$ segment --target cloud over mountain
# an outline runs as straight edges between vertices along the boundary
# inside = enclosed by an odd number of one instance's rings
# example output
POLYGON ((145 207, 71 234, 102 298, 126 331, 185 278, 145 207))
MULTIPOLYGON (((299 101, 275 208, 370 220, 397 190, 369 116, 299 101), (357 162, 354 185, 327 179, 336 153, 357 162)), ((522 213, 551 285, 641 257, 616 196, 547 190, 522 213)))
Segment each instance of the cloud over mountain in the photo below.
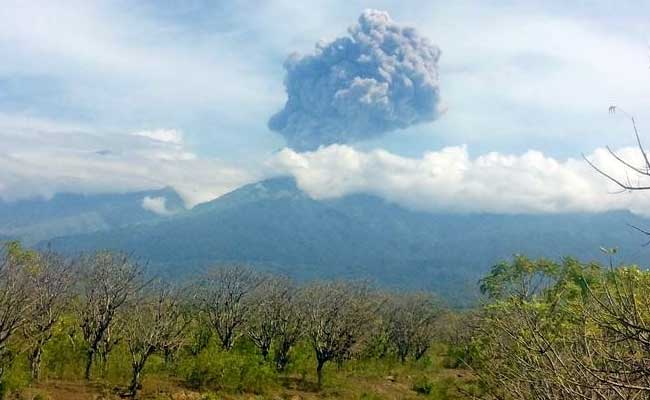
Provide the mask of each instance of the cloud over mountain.
MULTIPOLYGON (((300 153, 284 148, 270 163, 284 173, 294 176, 300 188, 316 199, 333 198, 355 193, 370 193, 412 209, 435 212, 453 212, 523 214, 575 212, 598 212, 612 210, 629 210, 638 214, 650 215, 650 194, 645 192, 611 194, 618 190, 580 159, 557 160, 537 151, 529 151, 520 155, 490 153, 474 158, 470 157, 465 146, 448 147, 438 151, 428 152, 420 158, 403 157, 383 150, 363 152, 346 145, 332 145, 313 152, 300 153)), ((598 149, 588 157, 611 174, 626 180, 625 169, 603 149, 598 149)), ((618 151, 625 159, 641 161, 636 148, 625 148, 618 151)))
POLYGON ((440 115, 440 100, 438 71, 439 49, 426 38, 419 35, 414 28, 401 26, 392 21, 388 13, 374 10, 366 10, 359 18, 358 23, 348 29, 349 36, 341 37, 329 43, 318 43, 314 54, 306 55, 292 54, 285 62, 286 75, 285 83, 288 99, 283 109, 270 118, 269 128, 283 135, 291 148, 298 150, 308 150, 335 143, 347 143, 379 136, 384 133, 405 128, 419 123, 432 121, 440 115))
POLYGON ((167 208, 167 200, 164 196, 157 197, 145 196, 142 201, 142 208, 146 210, 150 211, 156 214, 164 216, 173 215, 171 214, 175 213, 167 208))
MULTIPOLYGON (((193 153, 183 141, 181 131, 162 129, 132 133, 102 132, 83 126, 68 125, 53 121, 14 116, 0 113, 0 141, 5 144, 0 151, 0 199, 11 200, 34 197, 50 197, 57 193, 103 193, 147 190, 171 186, 180 194, 188 207, 217 197, 244 184, 258 179, 254 173, 214 158, 200 157, 193 153)), ((165 209, 159 200, 153 199, 142 205, 153 211, 157 212, 165 209)))

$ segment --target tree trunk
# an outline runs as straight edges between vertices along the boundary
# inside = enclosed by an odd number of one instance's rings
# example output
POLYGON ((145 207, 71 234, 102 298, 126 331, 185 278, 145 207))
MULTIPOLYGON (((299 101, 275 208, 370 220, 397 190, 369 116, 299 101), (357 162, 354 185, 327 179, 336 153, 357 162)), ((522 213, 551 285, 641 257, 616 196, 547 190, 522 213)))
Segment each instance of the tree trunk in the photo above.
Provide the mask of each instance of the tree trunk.
POLYGON ((222 335, 220 335, 221 340, 222 342, 222 346, 223 350, 228 351, 232 350, 234 340, 233 339, 233 335, 229 330, 222 335))
POLYGON ((174 353, 172 349, 168 347, 165 347, 163 353, 164 351, 164 364, 167 368, 172 364, 174 353))
POLYGON ((140 387, 141 372, 144 365, 139 363, 133 365, 132 375, 132 379, 129 388, 128 395, 135 398, 140 387))
POLYGON ((426 353, 428 349, 428 347, 423 347, 425 348, 420 348, 416 350, 414 356, 416 361, 421 359, 426 353))
POLYGON ((279 372, 283 372, 285 369, 288 363, 288 355, 283 351, 278 351, 275 356, 276 370, 279 372))
POLYGON ((292 342, 288 340, 284 339, 278 344, 277 350, 276 348, 275 353, 276 371, 281 372, 285 370, 289 362, 289 353, 292 347, 292 342))
POLYGON ((149 356, 153 351, 153 349, 145 352, 139 361, 132 363, 132 379, 130 384, 129 389, 127 394, 132 397, 136 397, 138 392, 142 387, 141 382, 141 374, 143 370, 149 356))
POLYGON ((316 368, 317 376, 317 383, 319 391, 322 387, 323 373, 323 367, 325 363, 325 360, 320 360, 322 359, 318 358, 317 363, 317 370, 316 368))
POLYGON ((95 350, 91 348, 87 353, 87 358, 86 363, 85 372, 84 376, 86 381, 90 380, 91 376, 91 371, 94 358, 95 354, 95 350))
POLYGON ((31 376, 34 381, 38 381, 40 378, 40 370, 43 348, 39 342, 36 347, 32 352, 29 357, 31 366, 31 376))
POLYGON ((398 351, 398 355, 401 363, 403 364, 405 363, 408 352, 401 349, 398 351))

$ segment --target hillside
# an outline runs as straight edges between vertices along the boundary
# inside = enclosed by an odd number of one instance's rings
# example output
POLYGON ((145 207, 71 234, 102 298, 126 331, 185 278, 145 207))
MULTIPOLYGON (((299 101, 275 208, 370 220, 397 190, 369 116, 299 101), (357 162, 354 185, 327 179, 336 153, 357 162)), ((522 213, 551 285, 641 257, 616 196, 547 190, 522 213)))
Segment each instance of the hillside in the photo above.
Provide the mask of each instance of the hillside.
POLYGON ((144 208, 142 202, 145 197, 157 198, 161 197, 166 199, 166 205, 170 210, 179 211, 183 208, 183 203, 177 193, 170 189, 166 189, 119 194, 104 194, 92 195, 70 194, 57 194, 50 199, 38 198, 12 202, 0 201, 0 236, 19 238, 27 243, 33 243, 59 236, 65 236, 73 234, 81 234, 111 229, 160 219, 160 215, 144 208))
POLYGON ((435 290, 455 302, 464 303, 475 293, 475 282, 491 265, 516 253, 557 258, 569 255, 585 260, 605 261, 599 247, 619 247, 619 261, 644 264, 650 261, 650 252, 641 246, 644 238, 626 224, 632 222, 642 225, 649 222, 627 212, 549 215, 433 214, 410 211, 372 196, 356 195, 328 201, 313 200, 299 190, 291 179, 275 179, 245 186, 213 201, 197 206, 192 210, 164 220, 82 235, 73 235, 52 240, 54 247, 70 253, 101 248, 126 250, 148 261, 153 268, 161 268, 170 276, 186 275, 213 263, 238 262, 253 264, 261 268, 285 272, 301 279, 321 277, 371 278, 384 285, 435 290))

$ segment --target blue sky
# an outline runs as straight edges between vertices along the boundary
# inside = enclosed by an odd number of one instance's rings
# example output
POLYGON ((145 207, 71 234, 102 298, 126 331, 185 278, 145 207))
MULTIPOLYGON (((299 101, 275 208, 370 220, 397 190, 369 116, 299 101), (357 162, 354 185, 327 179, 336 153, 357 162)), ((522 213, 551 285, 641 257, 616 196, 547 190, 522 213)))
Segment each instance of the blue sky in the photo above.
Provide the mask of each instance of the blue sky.
MULTIPOLYGON (((446 112, 440 119, 349 146, 358 156, 383 152, 409 160, 419 160, 446 147, 463 148, 470 161, 494 151, 505 157, 519 157, 532 149, 561 164, 609 144, 619 149, 634 144, 629 125, 624 117, 607 115, 608 105, 617 104, 638 118, 642 132, 650 120, 650 61, 648 47, 650 39, 650 5, 640 2, 416 1, 205 1, 163 2, 7 1, 0 12, 0 137, 6 145, 0 156, 5 172, 0 174, 0 196, 7 199, 51 194, 58 191, 122 191, 169 184, 184 194, 190 205, 216 196, 239 185, 277 173, 297 174, 285 161, 277 162, 275 153, 287 145, 282 136, 269 130, 266 122, 286 101, 283 63, 290 52, 311 53, 317 41, 339 38, 366 7, 388 11, 396 23, 414 27, 441 49, 440 90, 446 112), (109 152, 113 159, 96 159, 95 151, 109 152)), ((385 188, 363 184, 349 189, 385 194, 385 188)))

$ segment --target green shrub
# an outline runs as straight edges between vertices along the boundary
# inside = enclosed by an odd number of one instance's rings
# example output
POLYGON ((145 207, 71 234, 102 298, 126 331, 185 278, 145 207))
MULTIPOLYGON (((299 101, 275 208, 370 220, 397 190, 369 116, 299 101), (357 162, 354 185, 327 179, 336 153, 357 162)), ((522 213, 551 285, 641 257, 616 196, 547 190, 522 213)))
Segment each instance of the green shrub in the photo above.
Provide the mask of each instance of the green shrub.
POLYGON ((184 378, 187 385, 197 389, 223 390, 229 392, 245 392, 259 394, 265 393, 268 389, 276 386, 277 376, 269 364, 263 362, 257 354, 247 353, 241 353, 235 350, 228 352, 221 350, 217 343, 212 343, 195 357, 186 357, 179 367, 179 372, 184 378))
POLYGON ((8 394, 28 386, 31 378, 28 365, 27 358, 22 355, 15 357, 10 365, 5 372, 0 381, 0 399, 4 399, 8 394))
POLYGON ((434 384, 431 382, 426 378, 421 378, 417 380, 413 384, 412 388, 416 393, 420 394, 427 395, 431 394, 434 388, 434 384))
POLYGON ((59 324, 55 325, 52 337, 49 342, 45 345, 42 362, 42 374, 44 378, 69 379, 77 379, 84 374, 85 362, 85 349, 83 344, 78 335, 70 335, 75 326, 76 321, 70 317, 65 316, 59 324))

